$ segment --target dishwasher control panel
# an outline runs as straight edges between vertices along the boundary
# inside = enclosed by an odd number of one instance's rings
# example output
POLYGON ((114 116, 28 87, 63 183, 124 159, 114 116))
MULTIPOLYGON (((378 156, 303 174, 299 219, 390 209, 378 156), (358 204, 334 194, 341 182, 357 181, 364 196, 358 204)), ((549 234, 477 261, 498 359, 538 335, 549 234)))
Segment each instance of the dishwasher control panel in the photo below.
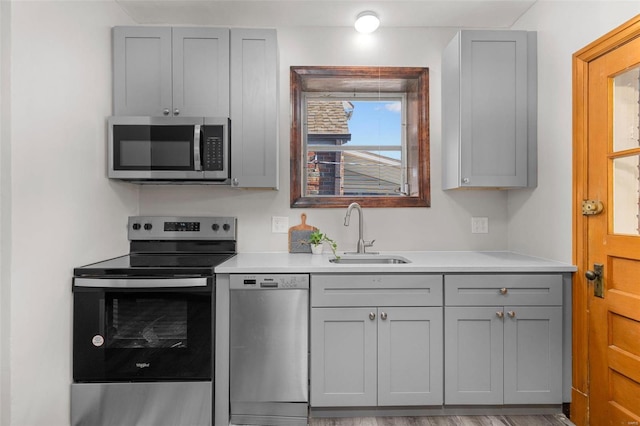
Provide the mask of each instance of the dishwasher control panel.
POLYGON ((284 290, 291 289, 308 289, 310 280, 308 274, 232 274, 230 277, 230 290, 250 290, 280 289, 284 290))

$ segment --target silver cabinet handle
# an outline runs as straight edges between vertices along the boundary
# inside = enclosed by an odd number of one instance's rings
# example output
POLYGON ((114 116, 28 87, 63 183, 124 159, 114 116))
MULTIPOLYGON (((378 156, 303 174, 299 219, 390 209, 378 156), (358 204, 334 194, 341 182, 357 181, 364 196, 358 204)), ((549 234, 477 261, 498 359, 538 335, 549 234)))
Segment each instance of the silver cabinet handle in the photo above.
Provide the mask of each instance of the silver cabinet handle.
POLYGON ((232 181, 232 185, 234 186, 238 186, 239 184, 239 180, 237 178, 233 178, 232 181))
POLYGON ((168 108, 166 108, 163 110, 163 114, 166 116, 169 115, 170 111, 168 108))
POLYGON ((372 311, 369 315, 370 320, 374 320, 376 316, 377 315, 373 312, 372 311))
POLYGON ((508 311, 508 315, 510 318, 514 318, 516 315, 515 311, 508 311))
POLYGON ((386 312, 382 312, 381 314, 381 318, 382 320, 386 320, 388 317, 388 316, 386 312))
POLYGON ((505 295, 508 293, 508 289, 506 288, 501 288, 500 290, 500 294, 505 295))
POLYGON ((502 319, 504 316, 504 312, 502 311, 497 311, 496 313, 497 317, 502 319))
POLYGON ((180 114, 180 111, 177 107, 174 111, 174 115, 177 116, 180 114))

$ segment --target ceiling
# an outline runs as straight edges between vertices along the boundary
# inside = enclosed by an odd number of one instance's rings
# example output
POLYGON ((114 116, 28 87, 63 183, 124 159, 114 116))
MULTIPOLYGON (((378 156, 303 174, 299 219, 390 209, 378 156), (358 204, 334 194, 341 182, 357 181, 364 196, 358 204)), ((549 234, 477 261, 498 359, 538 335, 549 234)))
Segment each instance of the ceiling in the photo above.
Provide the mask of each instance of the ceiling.
POLYGON ((374 1, 352 0, 193 0, 114 0, 139 24, 160 24, 203 25, 237 27, 261 27, 268 28, 292 26, 297 27, 351 27, 357 14, 365 10, 375 11, 381 19, 381 27, 443 27, 466 28, 510 28, 537 0, 390 0, 374 1))

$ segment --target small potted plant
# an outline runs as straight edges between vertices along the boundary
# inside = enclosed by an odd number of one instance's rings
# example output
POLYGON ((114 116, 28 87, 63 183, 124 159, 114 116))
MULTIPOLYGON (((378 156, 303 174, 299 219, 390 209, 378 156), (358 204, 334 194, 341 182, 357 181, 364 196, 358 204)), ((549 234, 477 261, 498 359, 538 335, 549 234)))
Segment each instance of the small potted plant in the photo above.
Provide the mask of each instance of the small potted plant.
POLYGON ((331 248, 334 256, 339 257, 336 253, 337 245, 334 240, 330 238, 325 234, 318 230, 314 230, 310 235, 308 241, 310 245, 313 254, 321 254, 323 250, 323 243, 327 242, 331 248))

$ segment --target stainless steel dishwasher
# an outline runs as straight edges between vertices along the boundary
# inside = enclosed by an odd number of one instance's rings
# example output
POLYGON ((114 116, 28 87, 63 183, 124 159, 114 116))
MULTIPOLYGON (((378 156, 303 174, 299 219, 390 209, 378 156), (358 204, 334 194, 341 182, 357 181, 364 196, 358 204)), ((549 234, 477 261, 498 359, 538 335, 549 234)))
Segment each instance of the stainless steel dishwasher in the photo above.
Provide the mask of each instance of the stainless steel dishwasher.
POLYGON ((232 274, 230 280, 230 394, 231 423, 247 425, 307 425, 308 411, 308 323, 309 301, 309 276, 300 274, 282 274, 260 275, 232 274))

